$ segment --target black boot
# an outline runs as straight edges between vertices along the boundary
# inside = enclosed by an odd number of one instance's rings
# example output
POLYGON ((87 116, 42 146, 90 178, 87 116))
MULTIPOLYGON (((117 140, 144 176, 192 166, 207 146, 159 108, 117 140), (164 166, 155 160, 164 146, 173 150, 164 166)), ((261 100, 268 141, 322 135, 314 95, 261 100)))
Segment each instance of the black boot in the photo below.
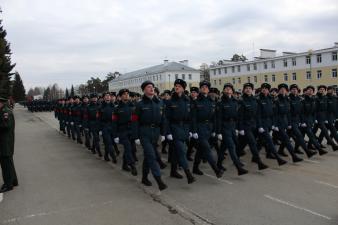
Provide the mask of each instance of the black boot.
POLYGON ((292 157, 293 162, 295 163, 303 161, 303 159, 298 157, 296 154, 293 154, 292 157))
POLYGON ((320 148, 318 150, 319 155, 324 155, 328 153, 328 152, 320 148))
POLYGON ((276 159, 276 158, 273 154, 269 152, 269 153, 266 154, 266 158, 269 159, 276 159))
POLYGON ((242 166, 238 165, 236 165, 237 170, 238 172, 238 176, 240 176, 248 173, 248 170, 244 169, 242 166))
POLYGON ((177 165, 171 164, 170 177, 176 178, 179 179, 183 179, 183 176, 177 172, 177 165))
POLYGON ((162 180, 160 176, 154 176, 155 179, 158 185, 160 191, 164 190, 168 187, 167 186, 162 180))
POLYGON ((188 184, 190 184, 196 181, 195 176, 194 178, 190 171, 191 170, 187 169, 183 171, 185 172, 187 178, 188 184))
POLYGON ((146 186, 152 186, 152 184, 147 177, 143 177, 142 180, 142 184, 144 184, 146 186))
POLYGON ((193 169, 193 173, 199 175, 203 175, 203 172, 199 169, 198 165, 194 165, 193 169))
POLYGON ((285 153, 284 149, 280 148, 279 147, 278 154, 284 157, 285 157, 289 156, 285 153))
POLYGON ((305 152, 308 158, 310 158, 317 154, 317 152, 309 150, 305 150, 305 152))
POLYGON ((260 170, 263 170, 268 168, 268 166, 263 163, 259 157, 258 155, 258 157, 254 157, 253 160, 257 162, 258 166, 259 171, 260 170))
POLYGON ((160 168, 161 169, 165 169, 167 166, 161 159, 159 160, 158 161, 160 168))
POLYGON ((137 176, 137 170, 135 166, 134 165, 130 165, 131 170, 131 174, 134 176, 137 176))
POLYGON ((286 161, 277 155, 276 154, 276 158, 279 166, 281 166, 287 163, 287 161, 286 161))
POLYGON ((298 149, 300 148, 298 148, 293 151, 297 154, 305 154, 303 152, 298 149))
POLYGON ((131 170, 129 166, 124 162, 123 162, 122 166, 122 170, 129 172, 131 172, 131 170))
POLYGON ((216 166, 212 166, 212 168, 214 171, 217 178, 221 178, 223 175, 224 171, 220 169, 215 165, 216 166))
POLYGON ((334 144, 331 145, 333 151, 337 151, 338 149, 338 145, 334 144))
POLYGON ((108 162, 109 161, 110 161, 107 151, 104 155, 104 160, 108 162))

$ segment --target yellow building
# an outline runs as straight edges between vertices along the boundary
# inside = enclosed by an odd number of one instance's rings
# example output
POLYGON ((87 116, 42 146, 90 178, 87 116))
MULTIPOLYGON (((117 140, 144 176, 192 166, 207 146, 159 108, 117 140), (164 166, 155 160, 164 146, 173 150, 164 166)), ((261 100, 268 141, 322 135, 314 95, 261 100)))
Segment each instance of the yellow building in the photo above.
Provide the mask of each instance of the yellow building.
POLYGON ((170 62, 165 59, 163 64, 157 65, 123 74, 109 83, 109 91, 113 91, 117 92, 123 88, 127 88, 131 91, 135 92, 142 93, 141 85, 144 81, 148 80, 152 81, 155 85, 162 92, 166 89, 170 90, 173 88, 175 79, 181 78, 187 82, 187 87, 188 89, 193 86, 198 86, 200 79, 200 71, 188 66, 188 60, 184 60, 179 62, 170 62))
POLYGON ((338 43, 335 43, 333 47, 323 49, 306 51, 301 53, 283 52, 283 56, 276 56, 276 50, 260 49, 261 52, 260 57, 256 57, 253 61, 244 61, 236 62, 225 60, 219 62, 218 64, 210 65, 210 79, 212 86, 222 89, 225 83, 232 83, 237 91, 241 91, 244 83, 249 82, 253 83, 256 89, 263 83, 266 82, 270 83, 272 87, 276 87, 281 83, 293 84, 294 83, 298 84, 301 89, 309 85, 312 85, 316 87, 321 84, 328 85, 334 85, 338 87, 337 71, 338 67, 337 53, 338 49, 338 43))

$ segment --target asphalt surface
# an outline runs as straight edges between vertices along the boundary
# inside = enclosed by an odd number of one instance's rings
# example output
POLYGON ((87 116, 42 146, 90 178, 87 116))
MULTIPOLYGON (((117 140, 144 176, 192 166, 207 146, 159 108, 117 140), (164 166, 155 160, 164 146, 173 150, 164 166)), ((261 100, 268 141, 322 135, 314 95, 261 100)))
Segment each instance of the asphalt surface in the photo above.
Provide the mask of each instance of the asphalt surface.
MULTIPOLYGON (((271 167, 264 171, 257 171, 256 165, 251 163, 249 153, 243 159, 250 174, 238 177, 231 160, 227 158, 225 164, 227 170, 222 179, 217 179, 207 164, 202 164, 201 169, 207 174, 196 177, 198 182, 188 185, 185 179, 181 180, 169 178, 169 169, 163 170, 163 178, 170 188, 160 193, 152 179, 153 187, 145 187, 140 184, 141 175, 134 177, 130 174, 121 170, 121 158, 116 166, 93 155, 84 147, 74 142, 58 132, 58 124, 51 112, 31 113, 19 106, 15 110, 16 125, 15 162, 19 179, 19 186, 12 191, 0 196, 0 224, 47 224, 52 225, 71 224, 191 224, 258 225, 269 225, 273 224, 286 225, 302 224, 307 225, 338 224, 338 152, 334 152, 328 147, 329 154, 313 158, 294 165, 289 157, 287 165, 279 167, 274 160, 262 159, 271 167)), ((141 148, 138 157, 142 158, 141 148)), ((138 168, 139 173, 141 167, 140 162, 138 168)), ((166 155, 161 156, 166 159, 166 155)))

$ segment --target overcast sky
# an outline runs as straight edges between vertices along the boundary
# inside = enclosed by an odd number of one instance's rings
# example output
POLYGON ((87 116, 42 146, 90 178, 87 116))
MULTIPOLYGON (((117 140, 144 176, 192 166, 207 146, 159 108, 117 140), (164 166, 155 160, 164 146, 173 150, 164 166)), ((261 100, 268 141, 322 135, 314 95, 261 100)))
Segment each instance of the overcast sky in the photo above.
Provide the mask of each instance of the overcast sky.
POLYGON ((92 76, 103 76, 111 71, 128 72, 137 69, 162 63, 164 59, 178 61, 188 58, 190 66, 198 68, 200 64, 229 58, 235 53, 242 53, 251 59, 254 53, 257 57, 260 48, 276 49, 281 55, 281 51, 290 51, 295 52, 330 47, 338 40, 338 0, 332 0, 276 0, 257 0, 235 1, 207 0, 174 0, 166 1, 144 0, 140 1, 122 0, 23 0, 1 0, 3 25, 7 32, 13 54, 13 62, 18 63, 15 69, 20 72, 26 88, 57 83, 62 87, 83 83, 92 76))

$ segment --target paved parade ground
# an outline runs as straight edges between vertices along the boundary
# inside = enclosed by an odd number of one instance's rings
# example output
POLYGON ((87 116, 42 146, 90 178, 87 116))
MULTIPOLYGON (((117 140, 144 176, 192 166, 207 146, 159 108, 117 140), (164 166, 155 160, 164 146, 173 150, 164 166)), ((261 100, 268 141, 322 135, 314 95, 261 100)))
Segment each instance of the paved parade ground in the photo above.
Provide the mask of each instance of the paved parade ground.
MULTIPOLYGON (((181 180, 170 178, 168 168, 162 171, 164 180, 170 187, 160 194, 154 181, 152 187, 143 187, 140 183, 141 162, 137 163, 139 174, 136 178, 121 170, 121 156, 117 166, 99 159, 84 147, 74 142, 58 132, 58 124, 52 113, 44 112, 34 114, 19 106, 15 110, 16 124, 15 161, 20 185, 10 192, 0 195, 0 224, 62 225, 83 224, 93 225, 116 224, 120 225, 129 224, 161 225, 166 224, 213 224, 236 225, 311 225, 338 224, 338 152, 334 152, 328 147, 329 154, 321 157, 317 156, 295 165, 288 158, 289 164, 279 168, 275 161, 262 158, 271 168, 258 173, 256 165, 250 163, 250 153, 242 159, 251 173, 239 177, 228 157, 225 164, 227 169, 222 179, 217 179, 207 164, 201 166, 202 171, 207 173, 203 176, 196 176, 198 182, 188 185, 185 179, 181 180)), ((138 158, 142 158, 140 149, 138 158)), ((165 159, 167 155, 161 155, 165 159)))

